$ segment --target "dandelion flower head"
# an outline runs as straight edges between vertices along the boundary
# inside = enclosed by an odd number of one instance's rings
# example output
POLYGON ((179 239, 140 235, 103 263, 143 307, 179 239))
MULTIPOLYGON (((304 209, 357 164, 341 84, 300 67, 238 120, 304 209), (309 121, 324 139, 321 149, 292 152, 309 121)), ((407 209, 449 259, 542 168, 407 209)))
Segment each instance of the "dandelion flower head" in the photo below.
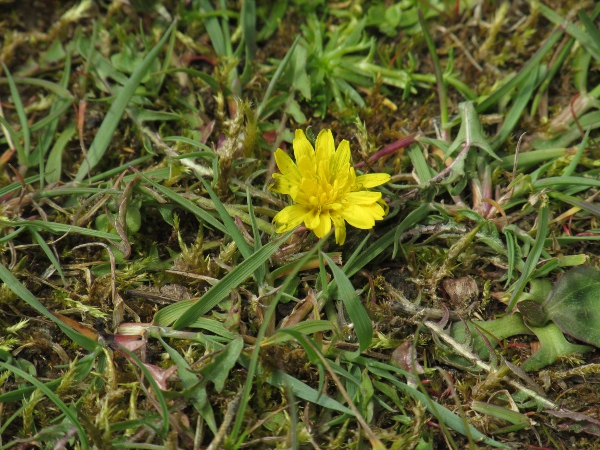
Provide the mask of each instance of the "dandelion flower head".
POLYGON ((376 220, 382 220, 388 210, 380 192, 374 192, 367 190, 385 183, 391 178, 388 174, 371 174, 356 176, 355 171, 351 164, 351 154, 348 140, 342 140, 336 151, 331 130, 322 130, 317 137, 314 149, 302 130, 296 130, 293 146, 295 162, 282 150, 278 149, 274 154, 277 165, 281 173, 273 173, 274 183, 269 187, 272 191, 290 196, 294 204, 286 207, 273 217, 279 234, 288 231, 304 222, 304 226, 314 232, 317 237, 322 238, 331 230, 332 224, 335 228, 335 239, 338 244, 343 244, 346 237, 346 222, 352 226, 361 229, 372 229, 376 220))

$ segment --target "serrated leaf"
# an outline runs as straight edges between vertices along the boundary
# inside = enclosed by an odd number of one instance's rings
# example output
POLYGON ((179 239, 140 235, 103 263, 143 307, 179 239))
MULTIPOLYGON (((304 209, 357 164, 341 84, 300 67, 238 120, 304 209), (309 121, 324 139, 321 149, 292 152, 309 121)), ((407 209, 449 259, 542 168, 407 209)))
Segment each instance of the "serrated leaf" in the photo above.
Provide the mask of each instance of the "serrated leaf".
POLYGON ((445 156, 450 156, 459 149, 462 145, 466 144, 480 148, 500 162, 500 158, 496 155, 491 147, 488 143, 484 133, 483 129, 473 102, 464 102, 459 104, 459 111, 461 118, 461 125, 458 134, 456 138, 448 150, 445 156))

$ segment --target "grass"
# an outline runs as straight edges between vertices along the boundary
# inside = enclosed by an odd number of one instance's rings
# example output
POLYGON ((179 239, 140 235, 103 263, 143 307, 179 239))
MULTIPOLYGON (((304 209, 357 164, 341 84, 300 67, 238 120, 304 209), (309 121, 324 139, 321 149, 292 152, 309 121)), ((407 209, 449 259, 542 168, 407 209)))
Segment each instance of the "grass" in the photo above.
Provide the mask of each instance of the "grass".
POLYGON ((596 339, 593 301, 599 276, 598 169, 600 5, 564 1, 549 6, 533 1, 495 8, 488 3, 406 2, 233 2, 200 0, 156 2, 59 2, 55 8, 34 0, 2 5, 0 116, 0 449, 34 445, 44 448, 227 448, 403 449, 472 448, 595 448, 598 444, 596 339), (357 173, 389 172, 392 181, 378 188, 390 211, 371 231, 349 228, 345 245, 336 245, 331 232, 320 240, 303 227, 280 235, 271 220, 289 201, 269 190, 276 148, 289 149, 298 127, 312 140, 323 129, 332 128, 337 143, 348 138, 357 173))

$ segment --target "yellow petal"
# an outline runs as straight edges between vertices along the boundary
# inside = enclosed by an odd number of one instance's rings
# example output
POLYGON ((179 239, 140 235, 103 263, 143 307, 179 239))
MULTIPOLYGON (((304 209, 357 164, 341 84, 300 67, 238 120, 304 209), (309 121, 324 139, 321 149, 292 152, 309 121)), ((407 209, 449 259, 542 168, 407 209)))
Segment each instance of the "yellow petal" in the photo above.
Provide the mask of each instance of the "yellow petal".
POLYGON ((276 231, 279 233, 282 233, 290 230, 301 224, 304 220, 306 215, 309 213, 309 209, 301 205, 292 205, 286 207, 278 213, 277 213, 273 219, 279 226, 276 231))
POLYGON ((329 213, 325 211, 320 214, 320 221, 319 226, 313 229, 315 235, 320 238, 324 237, 331 229, 331 218, 329 213))
POLYGON ((300 172, 297 166, 291 158, 281 149, 277 149, 274 154, 277 165, 281 173, 287 177, 289 177, 298 184, 300 180, 300 172))
POLYGON ((319 227, 321 221, 318 208, 312 208, 312 209, 308 211, 304 218, 304 221, 306 228, 313 230, 318 227, 319 227))
POLYGON ((369 229, 373 228, 375 224, 375 220, 369 208, 362 205, 350 205, 345 207, 339 212, 344 219, 352 226, 361 229, 369 229))
POLYGON ((345 242, 346 236, 346 229, 345 222, 342 216, 336 213, 335 213, 330 215, 335 227, 335 237, 336 243, 341 245, 345 242))
POLYGON ((268 188, 273 191, 278 193, 290 195, 293 197, 293 193, 298 192, 298 184, 282 174, 274 173, 272 176, 274 180, 272 184, 268 188))
POLYGON ((377 203, 369 205, 360 205, 361 208, 369 214, 376 220, 382 220, 385 216, 387 213, 381 205, 379 201, 377 203))
POLYGON ((356 205, 367 205, 372 204, 376 202, 380 199, 382 195, 380 192, 362 191, 356 192, 350 192, 344 196, 344 201, 356 205))
MULTIPOLYGON (((316 149, 316 158, 317 164, 322 164, 329 171, 333 162, 333 158, 335 153, 335 148, 334 139, 331 130, 323 130, 318 134, 315 145, 316 149)), ((329 173, 325 174, 329 176, 329 173)))
POLYGON ((342 140, 337 149, 335 153, 334 161, 332 170, 335 175, 341 172, 345 165, 350 163, 351 154, 350 149, 349 142, 346 140, 342 140))
POLYGON ((363 175, 356 177, 354 188, 355 190, 359 190, 365 188, 370 188, 378 186, 388 182, 391 178, 390 174, 382 173, 378 173, 374 174, 369 174, 363 175))
POLYGON ((305 156, 303 156, 297 159, 298 168, 301 178, 316 178, 316 170, 315 161, 305 156))
POLYGON ((306 137, 302 130, 296 130, 295 137, 293 141, 293 145, 295 158, 297 162, 303 157, 309 158, 309 160, 314 162, 315 154, 314 150, 311 144, 306 137))

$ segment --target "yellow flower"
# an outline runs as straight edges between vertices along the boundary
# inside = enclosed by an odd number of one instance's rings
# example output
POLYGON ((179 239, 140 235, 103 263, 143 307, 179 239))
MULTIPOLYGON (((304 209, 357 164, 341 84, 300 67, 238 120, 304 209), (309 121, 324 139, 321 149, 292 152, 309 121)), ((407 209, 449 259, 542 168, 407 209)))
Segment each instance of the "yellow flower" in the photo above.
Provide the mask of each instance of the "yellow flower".
POLYGON ((290 230, 304 222, 305 227, 313 231, 317 237, 324 237, 330 230, 333 222, 335 229, 335 237, 338 244, 344 243, 346 236, 345 221, 358 229, 369 229, 374 227, 376 220, 382 220, 386 213, 387 207, 380 192, 372 192, 367 189, 386 183, 391 177, 387 174, 368 174, 357 177, 350 161, 351 155, 348 140, 343 140, 336 150, 331 130, 321 130, 316 141, 316 151, 301 130, 297 130, 293 142, 295 162, 282 150, 278 149, 274 156, 280 172, 273 174, 274 182, 269 188, 275 192, 289 195, 295 204, 286 207, 275 216, 273 220, 278 225, 277 232, 282 233, 290 230))

